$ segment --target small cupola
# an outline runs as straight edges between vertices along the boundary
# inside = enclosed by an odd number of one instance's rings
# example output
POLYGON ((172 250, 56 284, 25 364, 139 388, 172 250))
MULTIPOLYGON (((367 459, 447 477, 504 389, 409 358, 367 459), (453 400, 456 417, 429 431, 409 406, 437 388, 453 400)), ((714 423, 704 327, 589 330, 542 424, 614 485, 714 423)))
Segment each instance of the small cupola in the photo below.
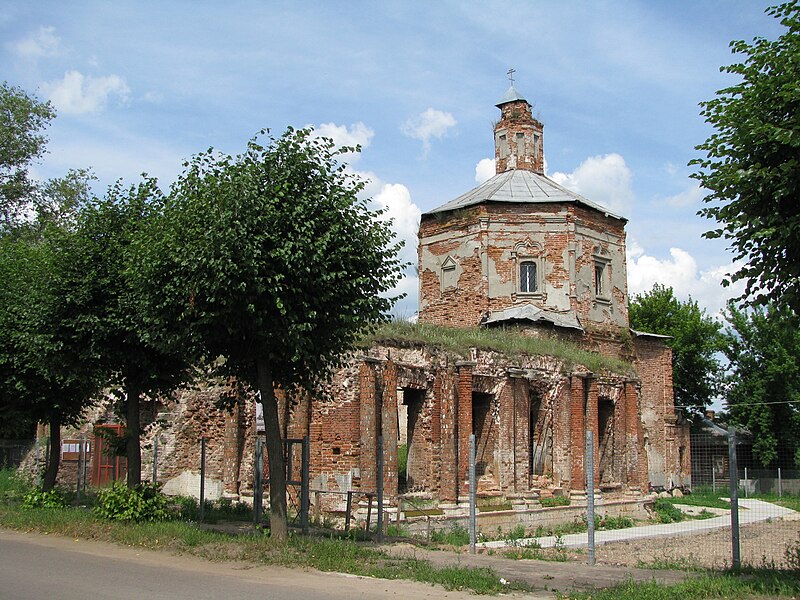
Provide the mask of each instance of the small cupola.
POLYGON ((532 116, 531 105, 514 87, 513 75, 514 69, 508 71, 510 86, 497 106, 501 111, 501 118, 494 127, 495 144, 496 174, 515 169, 529 170, 544 175, 543 142, 543 125, 532 116))

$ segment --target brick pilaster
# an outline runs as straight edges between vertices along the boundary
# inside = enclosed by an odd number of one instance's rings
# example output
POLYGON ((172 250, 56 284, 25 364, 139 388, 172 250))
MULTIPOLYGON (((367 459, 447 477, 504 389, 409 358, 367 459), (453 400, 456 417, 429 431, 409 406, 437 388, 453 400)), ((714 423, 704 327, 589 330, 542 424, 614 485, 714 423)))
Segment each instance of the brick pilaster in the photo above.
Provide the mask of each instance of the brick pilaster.
MULTIPOLYGON (((584 380, 587 386, 586 403, 586 430, 592 432, 593 440, 593 463, 594 483, 596 489, 599 484, 600 478, 600 467, 599 444, 600 439, 598 416, 598 392, 597 379, 590 376, 584 380)), ((585 445, 585 434, 584 436, 584 447, 585 445)))
POLYGON ((239 472, 241 460, 240 433, 241 428, 239 419, 240 411, 239 400, 233 406, 231 411, 225 413, 225 422, 223 452, 223 469, 224 493, 227 495, 239 495, 239 472))
POLYGON ((586 398, 585 377, 573 375, 570 379, 570 428, 571 450, 571 477, 570 488, 574 490, 585 490, 585 483, 584 459, 585 455, 585 416, 586 398))
POLYGON ((457 380, 454 373, 450 370, 441 369, 437 375, 440 382, 440 395, 441 417, 440 423, 441 439, 441 450, 440 477, 441 483, 440 496, 441 502, 456 502, 458 497, 457 458, 457 440, 456 385, 457 380))
POLYGON ((361 486, 362 490, 372 492, 376 491, 376 463, 377 457, 376 446, 377 442, 378 412, 376 405, 378 393, 377 386, 377 368, 378 360, 370 357, 364 357, 363 361, 359 368, 360 443, 360 462, 361 486))
POLYGON ((460 494, 469 494, 469 439, 473 431, 472 399, 474 362, 464 361, 456 363, 457 373, 457 433, 456 437, 457 443, 456 455, 457 463, 457 481, 460 494))
POLYGON ((397 365, 389 359, 384 365, 382 381, 382 419, 383 451, 384 464, 383 468, 384 494, 388 502, 397 497, 398 489, 398 463, 397 458, 399 431, 397 385, 397 365))

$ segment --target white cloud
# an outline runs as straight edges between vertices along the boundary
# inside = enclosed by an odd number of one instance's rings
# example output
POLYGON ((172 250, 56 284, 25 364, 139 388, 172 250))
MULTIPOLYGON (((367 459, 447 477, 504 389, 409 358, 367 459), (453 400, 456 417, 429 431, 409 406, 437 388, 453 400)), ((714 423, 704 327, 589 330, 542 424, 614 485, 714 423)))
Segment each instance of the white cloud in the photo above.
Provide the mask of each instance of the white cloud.
POLYGON ((615 152, 607 155, 589 157, 583 162, 571 173, 554 172, 551 178, 556 182, 580 194, 593 202, 597 203, 613 212, 624 216, 630 213, 634 197, 631 186, 632 174, 623 157, 615 152))
POLYGON ((669 206, 681 208, 697 205, 702 200, 706 194, 706 191, 696 182, 689 184, 685 190, 675 195, 665 198, 664 201, 669 206))
MULTIPOLYGON (((362 150, 369 146, 374 135, 374 131, 362 122, 353 123, 349 128, 345 125, 337 125, 331 122, 313 126, 315 136, 330 138, 337 147, 346 146, 360 146, 362 150)), ((346 153, 342 158, 347 162, 352 164, 358 161, 360 157, 360 153, 346 153)))
POLYGON ((368 180, 363 194, 372 196, 371 201, 376 208, 385 209, 382 218, 391 221, 390 227, 395 232, 397 241, 403 240, 404 245, 400 252, 400 261, 409 264, 398 283, 389 295, 405 294, 405 298, 399 301, 393 311, 394 315, 404 318, 410 318, 417 313, 418 305, 418 289, 419 283, 416 269, 418 234, 421 211, 413 201, 409 190, 405 185, 398 183, 385 183, 372 173, 358 172, 361 178, 368 180))
POLYGON ((737 270, 738 266, 734 264, 721 265, 701 271, 694 257, 683 249, 670 247, 670 258, 660 259, 646 254, 644 249, 634 240, 630 240, 628 251, 628 263, 627 268, 629 291, 630 296, 647 292, 657 283, 673 288, 676 297, 684 301, 690 297, 694 300, 711 315, 718 315, 720 310, 724 308, 729 299, 740 295, 744 290, 744 283, 740 281, 728 287, 723 287, 721 283, 726 275, 737 270))
POLYGON ((65 73, 63 79, 47 83, 42 85, 43 91, 53 103, 59 112, 70 114, 77 114, 99 112, 104 108, 111 96, 116 96, 124 102, 128 98, 130 91, 124 79, 116 75, 111 75, 104 77, 85 76, 78 71, 73 70, 65 73))
POLYGON ((61 40, 55 33, 55 28, 51 26, 41 26, 38 31, 15 43, 11 44, 11 48, 14 53, 21 58, 35 60, 41 58, 57 56, 61 53, 61 40))
POLYGON ((427 157, 430 150, 430 143, 433 138, 441 139, 449 129, 455 126, 458 123, 451 113, 429 108, 427 110, 413 118, 408 119, 401 127, 401 131, 407 136, 421 141, 423 145, 423 157, 427 157))
POLYGON ((475 168, 475 181, 480 184, 488 180, 496 174, 496 168, 495 159, 485 158, 478 162, 475 168))

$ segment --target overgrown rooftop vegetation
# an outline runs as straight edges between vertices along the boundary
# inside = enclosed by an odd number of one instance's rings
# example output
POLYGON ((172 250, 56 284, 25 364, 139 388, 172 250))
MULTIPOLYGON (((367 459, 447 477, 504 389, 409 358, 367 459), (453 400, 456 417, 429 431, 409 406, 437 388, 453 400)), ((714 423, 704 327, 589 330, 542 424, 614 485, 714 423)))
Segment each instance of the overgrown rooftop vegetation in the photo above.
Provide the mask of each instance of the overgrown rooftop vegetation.
POLYGON ((572 343, 552 337, 535 337, 523 335, 513 330, 480 328, 476 327, 458 328, 396 320, 381 325, 364 339, 364 345, 379 344, 395 345, 405 347, 423 346, 452 353, 463 358, 469 357, 471 349, 496 352, 512 358, 518 358, 522 356, 552 356, 561 361, 564 371, 570 371, 580 364, 596 374, 607 373, 630 376, 635 376, 635 370, 631 363, 583 349, 572 343))

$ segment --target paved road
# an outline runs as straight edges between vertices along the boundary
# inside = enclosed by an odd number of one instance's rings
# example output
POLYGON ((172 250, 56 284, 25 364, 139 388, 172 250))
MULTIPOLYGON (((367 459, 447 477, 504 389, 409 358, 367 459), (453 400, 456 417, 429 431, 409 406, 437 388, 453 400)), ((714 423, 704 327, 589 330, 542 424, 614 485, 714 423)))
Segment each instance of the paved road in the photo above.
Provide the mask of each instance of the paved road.
MULTIPOLYGON (((595 532, 595 544, 601 544, 625 540, 697 533, 731 526, 729 510, 723 515, 707 519, 682 521, 677 523, 651 525, 615 530, 603 530, 595 532)), ((740 509, 739 516, 740 525, 773 519, 800 520, 800 513, 787 508, 759 500, 739 498, 740 509)), ((521 546, 536 544, 543 548, 549 548, 558 544, 567 547, 583 547, 588 545, 588 533, 567 534, 558 538, 550 536, 517 540, 512 544, 521 546)), ((498 548, 510 545, 506 540, 497 540, 478 544, 481 548, 498 548)))
POLYGON ((313 598, 341 600, 399 598, 420 599, 424 598, 475 599, 470 594, 445 591, 441 588, 409 582, 381 580, 315 572, 229 563, 212 563, 191 557, 177 557, 164 552, 154 552, 115 546, 110 544, 31 534, 22 534, 0 530, 0 599, 5 600, 38 600, 47 599, 70 600, 165 600, 268 599, 295 600, 313 598))

